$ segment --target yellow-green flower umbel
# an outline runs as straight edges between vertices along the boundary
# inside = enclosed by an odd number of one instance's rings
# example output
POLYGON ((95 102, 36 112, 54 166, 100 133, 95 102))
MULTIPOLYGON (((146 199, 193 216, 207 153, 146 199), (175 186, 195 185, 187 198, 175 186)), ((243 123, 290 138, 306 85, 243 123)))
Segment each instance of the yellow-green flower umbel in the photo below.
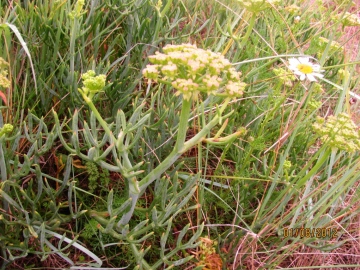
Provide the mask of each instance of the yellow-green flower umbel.
POLYGON ((360 137, 358 132, 357 127, 348 114, 344 113, 341 113, 337 116, 329 116, 326 122, 324 118, 318 117, 316 121, 313 125, 314 131, 321 136, 321 140, 329 144, 331 148, 334 148, 350 152, 354 152, 360 149, 360 137))
POLYGON ((200 92, 228 97, 235 97, 242 96, 246 84, 240 81, 241 73, 236 71, 229 61, 222 55, 211 51, 198 48, 194 45, 188 44, 182 44, 180 45, 168 45, 163 48, 163 53, 156 52, 154 56, 149 56, 150 63, 142 72, 145 77, 156 82, 160 82, 172 85, 177 91, 177 95, 182 94, 184 99, 189 100, 197 97, 200 92))
POLYGON ((332 18, 336 21, 341 21, 343 27, 348 26, 359 26, 360 24, 360 18, 355 14, 351 14, 353 13, 346 12, 345 15, 339 14, 332 18))
POLYGON ((3 124, 5 125, 1 128, 0 129, 0 137, 4 135, 4 134, 8 134, 12 132, 13 130, 13 125, 9 124, 3 124))
POLYGON ((274 74, 278 77, 276 78, 285 85, 289 87, 293 86, 292 85, 292 82, 295 81, 296 77, 291 73, 287 72, 285 69, 279 68, 274 68, 273 70, 274 74))
POLYGON ((90 99, 97 93, 102 91, 105 86, 106 80, 106 76, 104 75, 98 75, 97 77, 95 71, 91 70, 90 70, 82 75, 83 83, 84 86, 80 89, 79 90, 80 93, 90 98, 90 99))
POLYGON ((82 15, 84 4, 85 6, 85 0, 78 0, 75 4, 74 8, 69 14, 69 16, 71 19, 78 18, 82 15))
POLYGON ((291 15, 295 15, 300 14, 301 10, 299 6, 295 5, 292 5, 285 7, 285 10, 291 14, 291 15))
POLYGON ((10 87, 10 82, 7 77, 8 75, 8 70, 7 72, 8 67, 8 64, 4 59, 0 57, 0 87, 2 87, 6 88, 10 87))
POLYGON ((238 0, 238 3, 244 8, 248 11, 254 13, 259 13, 259 12, 271 7, 272 5, 276 6, 280 4, 281 1, 279 0, 238 0))

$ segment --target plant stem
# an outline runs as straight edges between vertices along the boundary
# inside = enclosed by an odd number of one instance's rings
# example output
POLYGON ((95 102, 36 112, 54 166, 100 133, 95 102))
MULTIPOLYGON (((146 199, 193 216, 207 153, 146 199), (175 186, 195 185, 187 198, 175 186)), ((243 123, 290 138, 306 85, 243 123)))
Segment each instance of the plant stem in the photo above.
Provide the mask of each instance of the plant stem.
POLYGON ((151 172, 144 178, 139 183, 141 191, 144 191, 148 185, 149 185, 165 171, 182 155, 183 151, 182 151, 185 144, 186 134, 188 126, 188 121, 190 112, 191 102, 184 99, 182 106, 181 114, 180 117, 180 121, 178 129, 178 134, 175 146, 173 150, 166 159, 162 162, 151 172))
POLYGON ((138 250, 136 246, 136 244, 132 243, 130 243, 130 246, 133 253, 135 257, 138 264, 142 263, 141 264, 141 266, 144 267, 139 269, 142 269, 151 270, 152 268, 142 257, 142 256, 138 250))
POLYGON ((180 116, 180 120, 178 130, 178 134, 174 150, 178 152, 182 147, 186 139, 186 135, 188 126, 188 123, 191 105, 191 101, 189 100, 183 100, 183 102, 180 116))
MULTIPOLYGON (((183 100, 182 108, 180 116, 180 121, 178 129, 178 134, 175 146, 172 152, 154 169, 146 176, 140 181, 132 183, 133 185, 137 184, 137 186, 132 189, 129 189, 129 195, 132 199, 132 205, 130 210, 121 219, 118 224, 120 227, 128 223, 133 213, 136 204, 139 197, 146 189, 151 183, 161 176, 171 165, 175 163, 182 154, 195 145, 200 142, 205 135, 209 132, 211 128, 218 124, 221 119, 221 116, 230 100, 230 98, 227 98, 224 103, 224 104, 219 110, 217 115, 196 135, 191 139, 185 143, 191 105, 191 101, 183 100)), ((229 114, 224 116, 225 119, 229 114)))
POLYGON ((337 150, 337 148, 331 148, 331 152, 330 161, 328 168, 328 171, 327 178, 330 179, 332 171, 333 166, 334 166, 337 150))
POLYGON ((137 201, 139 197, 153 181, 157 178, 173 164, 181 155, 180 150, 183 146, 186 138, 186 134, 188 126, 188 121, 190 112, 191 104, 191 100, 183 100, 182 108, 180 116, 180 121, 178 129, 178 134, 176 142, 174 149, 164 161, 160 163, 157 167, 146 176, 142 181, 138 182, 135 177, 129 180, 129 195, 132 199, 132 204, 130 209, 127 213, 123 215, 117 226, 120 228, 128 223, 130 220, 134 211, 137 201))
MULTIPOLYGON (((7 186, 4 184, 2 183, 5 182, 7 179, 7 170, 5 161, 6 159, 5 153, 3 149, 3 143, 5 142, 4 135, 2 136, 4 137, 0 139, 0 171, 1 175, 0 188, 1 188, 5 191, 3 192, 7 192, 8 190, 7 186)), ((6 199, 3 199, 2 202, 2 206, 0 203, 0 207, 6 212, 7 212, 9 207, 8 203, 6 199)))
POLYGON ((68 78, 70 87, 70 91, 73 92, 76 90, 77 86, 76 87, 75 72, 75 54, 76 56, 75 49, 75 45, 79 32, 79 18, 75 15, 71 22, 70 39, 69 53, 70 55, 70 68, 68 78))
MULTIPOLYGON (((135 208, 137 201, 140 195, 139 183, 136 178, 137 177, 130 177, 132 178, 126 180, 128 180, 129 190, 129 195, 132 199, 132 204, 130 209, 128 213, 125 214, 119 222, 118 225, 119 226, 128 224, 129 221, 135 208)), ((90 98, 84 94, 82 92, 82 95, 85 101, 89 107, 93 112, 95 116, 104 130, 115 143, 116 139, 112 132, 109 128, 107 123, 103 119, 90 98)), ((126 164, 124 164, 125 169, 130 169, 132 166, 129 160, 128 161, 127 153, 125 152, 121 154, 124 155, 123 161, 124 160, 126 164)))
POLYGON ((250 19, 250 20, 247 31, 240 44, 240 49, 242 49, 247 42, 249 38, 255 24, 256 18, 256 13, 253 13, 251 18, 250 19))
POLYGON ((96 108, 92 101, 88 96, 81 92, 82 95, 84 100, 95 115, 96 118, 105 131, 109 136, 114 143, 116 140, 116 139, 112 132, 109 128, 108 125, 101 116, 99 112, 96 108))

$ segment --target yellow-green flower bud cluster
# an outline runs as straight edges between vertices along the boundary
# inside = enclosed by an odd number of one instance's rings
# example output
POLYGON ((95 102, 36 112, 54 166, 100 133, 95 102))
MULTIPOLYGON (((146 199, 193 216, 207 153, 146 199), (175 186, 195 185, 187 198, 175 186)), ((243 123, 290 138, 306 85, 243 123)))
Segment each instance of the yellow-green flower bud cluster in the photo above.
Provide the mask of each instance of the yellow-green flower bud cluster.
POLYGON ((296 5, 292 4, 294 5, 292 5, 285 7, 285 10, 292 15, 298 15, 300 12, 300 7, 296 5))
POLYGON ((317 40, 318 45, 320 49, 325 50, 326 46, 330 43, 330 53, 333 53, 342 49, 341 45, 337 42, 335 41, 331 41, 331 44, 329 39, 323 37, 319 37, 317 40))
POLYGON ((292 166, 292 165, 291 161, 287 160, 285 160, 283 164, 283 168, 286 170, 289 170, 292 166))
POLYGON ((335 15, 333 18, 333 20, 337 22, 337 21, 341 21, 343 27, 348 26, 359 26, 360 24, 360 18, 355 14, 349 13, 351 12, 346 12, 345 15, 339 14, 335 15))
POLYGON ((339 76, 341 80, 345 80, 349 79, 350 75, 350 72, 346 70, 342 69, 339 69, 338 73, 338 77, 339 76))
POLYGON ((82 75, 83 83, 82 92, 86 95, 91 95, 91 97, 95 94, 99 92, 101 92, 105 85, 106 81, 106 77, 105 75, 101 75, 95 76, 96 75, 95 71, 91 70, 90 70, 82 75))
POLYGON ((347 11, 343 19, 343 22, 342 22, 344 26, 359 26, 360 24, 360 19, 356 14, 352 14, 348 12, 347 11))
POLYGON ((74 19, 80 17, 82 15, 83 7, 85 3, 85 0, 79 0, 75 3, 74 10, 69 13, 69 17, 72 19, 74 19))
POLYGON ((315 110, 321 107, 322 106, 322 102, 320 101, 318 101, 312 98, 313 99, 310 99, 308 104, 310 108, 314 109, 315 110))
POLYGON ((151 64, 147 65, 143 72, 144 77, 159 82, 166 82, 171 84, 177 91, 177 95, 183 94, 184 99, 188 100, 192 98, 196 98, 200 92, 217 95, 234 97, 241 96, 245 88, 246 84, 240 81, 240 77, 241 73, 237 72, 232 66, 230 62, 222 55, 211 51, 198 48, 194 45, 188 44, 182 44, 180 45, 168 45, 163 48, 163 53, 157 52, 153 56, 149 56, 149 60, 151 64))
POLYGON ((6 88, 10 87, 10 82, 7 77, 8 75, 8 64, 4 59, 0 57, 0 86, 6 88))
POLYGON ((5 125, 1 128, 0 129, 0 137, 4 135, 5 134, 11 133, 13 130, 13 125, 9 124, 3 124, 5 125))
POLYGON ((201 251, 202 259, 204 259, 210 255, 217 253, 215 248, 217 244, 217 241, 214 241, 206 237, 207 238, 200 238, 201 242, 200 241, 200 246, 199 246, 201 251))
POLYGON ((278 80, 286 86, 290 87, 292 86, 292 82, 296 80, 296 77, 292 74, 294 73, 289 73, 289 72, 282 68, 274 68, 273 71, 277 77, 278 80))
POLYGON ((257 13, 271 7, 273 4, 273 6, 277 6, 282 2, 279 0, 238 0, 239 4, 248 11, 253 13, 257 13))
POLYGON ((316 121, 313 125, 314 131, 320 135, 323 142, 327 142, 331 147, 350 152, 354 152, 360 149, 360 138, 359 133, 357 127, 350 117, 347 113, 341 113, 337 116, 329 116, 326 122, 324 118, 318 117, 316 121))

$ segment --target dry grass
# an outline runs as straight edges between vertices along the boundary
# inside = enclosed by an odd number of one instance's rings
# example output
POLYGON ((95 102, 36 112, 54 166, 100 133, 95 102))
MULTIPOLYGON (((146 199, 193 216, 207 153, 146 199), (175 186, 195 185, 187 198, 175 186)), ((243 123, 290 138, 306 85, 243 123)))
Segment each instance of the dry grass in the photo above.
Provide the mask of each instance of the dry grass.
POLYGON ((340 239, 328 241, 325 243, 337 247, 335 248, 322 251, 318 249, 304 245, 300 242, 294 244, 289 241, 288 245, 283 246, 280 251, 276 251, 276 247, 272 246, 270 250, 271 242, 270 236, 276 237, 277 233, 277 229, 272 226, 267 226, 257 235, 248 234, 244 236, 236 249, 237 251, 235 257, 234 264, 227 269, 246 269, 250 270, 269 269, 268 265, 276 265, 276 269, 289 269, 293 268, 297 269, 314 266, 314 268, 324 270, 327 269, 360 269, 360 216, 353 215, 360 207, 360 203, 353 203, 358 201, 360 181, 352 188, 352 190, 343 202, 343 208, 348 210, 336 219, 331 222, 334 228, 343 228, 338 230, 338 235, 341 235, 340 239), (333 267, 339 264, 338 268, 333 267), (272 253, 277 252, 276 256, 272 253), (319 266, 323 267, 321 268, 315 268, 319 266))
MULTIPOLYGON (((360 41, 360 27, 356 26, 349 26, 344 29, 344 34, 341 41, 345 42, 345 49, 349 57, 349 61, 354 61, 359 51, 360 41)), ((360 0, 353 1, 354 5, 353 6, 350 10, 353 14, 357 14, 360 18, 360 0)), ((358 64, 357 66, 357 70, 359 73, 360 69, 360 67, 358 64)))
MULTIPOLYGON (((330 251, 321 251, 310 247, 302 246, 298 247, 296 251, 285 261, 282 267, 296 267, 300 268, 306 266, 324 266, 324 268, 319 269, 328 269, 330 268, 325 266, 343 265, 349 265, 349 267, 342 266, 341 269, 360 269, 360 267, 350 267, 350 265, 360 265, 360 217, 358 216, 351 217, 354 208, 359 208, 360 204, 354 206, 341 218, 345 219, 349 218, 348 225, 338 242, 332 244, 340 246, 330 251)), ((346 205, 350 205, 349 197, 346 205)), ((359 196, 355 192, 353 196, 359 196)), ((335 221, 336 223, 340 221, 335 221)))

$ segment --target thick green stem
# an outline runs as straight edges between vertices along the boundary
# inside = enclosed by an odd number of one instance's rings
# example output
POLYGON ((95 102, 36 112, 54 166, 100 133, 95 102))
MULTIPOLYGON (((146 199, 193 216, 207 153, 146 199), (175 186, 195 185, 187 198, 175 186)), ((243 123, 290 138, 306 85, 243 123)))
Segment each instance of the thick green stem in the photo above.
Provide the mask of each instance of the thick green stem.
MULTIPOLYGON (((170 166, 174 164, 183 153, 193 146, 202 141, 203 137, 217 124, 221 122, 222 116, 221 116, 230 100, 228 97, 222 107, 217 109, 217 113, 215 116, 200 132, 187 142, 185 143, 191 106, 191 100, 183 100, 178 129, 178 133, 175 145, 173 150, 168 157, 146 176, 141 181, 137 181, 136 177, 128 178, 129 190, 129 196, 132 200, 131 208, 127 213, 123 215, 117 226, 120 228, 129 222, 133 214, 137 201, 141 195, 152 182, 161 176, 170 166)), ((109 128, 107 123, 103 119, 93 103, 90 97, 82 93, 84 99, 105 131, 115 143, 116 139, 112 132, 109 128)), ((126 168, 131 168, 131 164, 124 164, 126 168)), ((123 160, 127 161, 126 156, 123 160)), ((229 116, 226 114, 225 118, 229 116)))
MULTIPOLYGON (((186 137, 187 125, 190 108, 190 103, 188 104, 183 103, 183 106, 180 118, 179 131, 175 147, 174 149, 165 160, 161 163, 151 172, 144 178, 139 182, 141 192, 145 190, 147 186, 153 182, 156 179, 172 165, 182 154, 195 145, 200 142, 203 138, 221 119, 221 115, 227 106, 230 100, 231 99, 227 98, 224 103, 224 104, 219 110, 219 114, 214 117, 200 132, 191 139, 189 141, 185 142, 186 137)), ((228 115, 224 116, 227 117, 228 115)))
POLYGON ((190 112, 191 102, 187 100, 183 100, 182 109, 180 117, 180 121, 178 129, 178 134, 175 146, 173 150, 166 159, 162 162, 144 178, 139 182, 140 190, 144 191, 148 185, 149 185, 156 179, 164 172, 181 156, 183 152, 181 151, 184 146, 185 142, 189 116, 190 112))
MULTIPOLYGON (((124 215, 118 224, 120 227, 124 225, 128 224, 131 217, 135 208, 136 203, 139 197, 146 189, 151 183, 161 176, 170 166, 174 164, 183 153, 201 141, 212 128, 219 123, 222 117, 221 115, 224 111, 228 104, 231 99, 227 98, 224 103, 222 107, 218 109, 218 113, 200 132, 191 139, 185 143, 191 105, 191 101, 184 100, 182 105, 182 109, 180 117, 180 121, 178 129, 178 134, 175 146, 173 151, 168 155, 166 159, 162 162, 153 170, 139 182, 135 182, 138 184, 134 193, 129 189, 129 195, 132 199, 132 204, 131 208, 128 213, 124 215), (136 190, 139 189, 140 193, 136 190)), ((224 116, 224 118, 228 117, 230 114, 224 116)))
MULTIPOLYGON (((5 159, 6 161, 5 153, 2 146, 5 141, 3 137, 1 140, 0 138, 0 173, 1 177, 0 184, 0 188, 3 188, 4 192, 8 192, 8 188, 5 184, 1 184, 7 180, 7 171, 6 164, 5 159)), ((9 207, 8 203, 6 199, 3 199, 2 202, 2 206, 0 203, 0 207, 6 212, 8 211, 8 207, 9 207)))
POLYGON ((72 24, 70 36, 70 45, 69 49, 70 57, 70 63, 69 82, 71 91, 75 91, 76 89, 76 81, 74 77, 75 67, 75 45, 79 30, 79 22, 77 17, 75 17, 72 22, 72 24))
POLYGON ((103 128, 106 133, 110 136, 113 142, 117 141, 116 140, 116 139, 112 132, 109 128, 107 123, 103 119, 90 98, 85 94, 81 92, 82 95, 84 100, 95 115, 96 118, 100 124, 103 128))
POLYGON ((253 13, 251 18, 250 19, 250 20, 247 31, 241 42, 240 47, 241 50, 243 48, 245 44, 248 40, 255 24, 256 18, 256 13, 253 13))
POLYGON ((117 224, 117 228, 120 229, 124 226, 128 224, 132 216, 136 206, 136 204, 140 196, 139 182, 137 181, 135 177, 132 177, 134 178, 128 180, 129 190, 129 196, 132 200, 131 202, 131 206, 129 210, 126 214, 125 213, 117 224))
POLYGON ((182 108, 180 116, 180 120, 178 130, 178 134, 174 150, 178 152, 182 147, 186 139, 186 137, 188 125, 189 116, 191 107, 191 101, 189 100, 183 100, 182 108))
POLYGON ((328 168, 328 173, 327 178, 330 179, 332 171, 332 169, 334 165, 336 157, 337 151, 339 149, 335 148, 331 148, 331 152, 330 161, 328 168))
POLYGON ((134 211, 137 201, 139 197, 151 183, 170 167, 181 155, 180 150, 183 146, 186 139, 186 134, 188 126, 188 121, 190 112, 191 104, 191 100, 183 100, 182 108, 180 116, 180 121, 178 129, 178 134, 174 149, 166 159, 161 163, 140 182, 136 181, 135 178, 129 181, 129 195, 132 199, 132 204, 130 209, 121 219, 118 224, 118 228, 119 227, 126 225, 130 220, 134 211))

